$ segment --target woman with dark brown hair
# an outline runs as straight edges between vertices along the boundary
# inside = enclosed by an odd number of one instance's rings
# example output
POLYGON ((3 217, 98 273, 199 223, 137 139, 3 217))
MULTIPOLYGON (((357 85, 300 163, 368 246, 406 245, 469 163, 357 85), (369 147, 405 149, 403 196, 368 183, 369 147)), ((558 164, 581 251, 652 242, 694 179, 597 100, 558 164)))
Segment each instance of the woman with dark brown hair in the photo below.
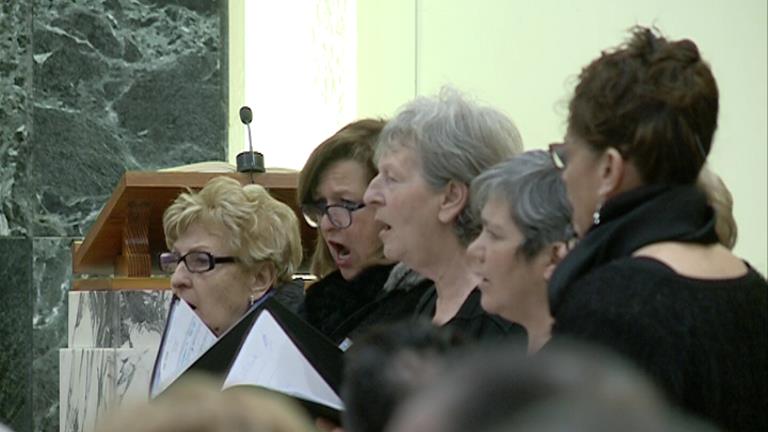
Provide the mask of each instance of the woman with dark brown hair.
POLYGON ((378 234, 384 225, 374 220, 374 212, 363 203, 363 195, 370 181, 378 172, 373 162, 374 146, 386 121, 375 119, 363 119, 348 124, 318 146, 309 157, 299 177, 298 198, 307 223, 317 229, 318 237, 311 265, 312 272, 321 278, 307 289, 304 306, 299 310, 306 320, 338 344, 358 334, 371 325, 398 320, 412 316, 419 298, 429 283, 420 283, 422 278, 414 278, 413 283, 395 278, 385 287, 395 262, 385 259, 378 234))
POLYGON ((555 271, 549 285, 551 310, 555 320, 553 340, 568 335, 605 345, 627 356, 651 375, 677 404, 729 430, 768 430, 768 298, 768 284, 760 274, 718 242, 715 214, 696 182, 712 146, 718 112, 718 88, 708 65, 703 61, 695 43, 689 40, 671 41, 646 28, 635 28, 628 43, 606 52, 583 69, 569 107, 568 129, 564 146, 552 146, 553 157, 563 169, 563 177, 573 209, 572 223, 581 240, 555 271))

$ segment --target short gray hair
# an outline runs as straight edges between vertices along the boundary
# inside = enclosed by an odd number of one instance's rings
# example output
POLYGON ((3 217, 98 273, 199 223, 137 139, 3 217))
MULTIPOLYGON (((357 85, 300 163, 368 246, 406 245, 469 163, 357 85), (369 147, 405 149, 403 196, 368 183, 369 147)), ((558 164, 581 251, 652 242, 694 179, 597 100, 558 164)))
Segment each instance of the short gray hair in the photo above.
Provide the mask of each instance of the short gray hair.
MULTIPOLYGON (((382 154, 401 146, 414 149, 420 158, 423 176, 427 183, 436 189, 442 188, 452 180, 469 185, 476 176, 493 165, 522 152, 522 140, 517 128, 505 114, 494 108, 475 104, 453 88, 443 87, 438 95, 433 97, 419 97, 402 107, 398 115, 387 124, 380 134, 374 158, 377 162, 382 154)), ((466 246, 480 231, 480 223, 467 204, 455 223, 455 231, 460 241, 466 246)))
POLYGON ((561 172, 554 165, 548 153, 541 150, 532 150, 493 167, 476 178, 471 184, 472 210, 478 216, 489 199, 501 199, 508 205, 511 218, 523 236, 523 242, 518 249, 526 259, 533 258, 548 245, 559 241, 566 242, 573 238, 573 231, 571 227, 571 208, 567 198, 565 186, 561 178, 561 172))

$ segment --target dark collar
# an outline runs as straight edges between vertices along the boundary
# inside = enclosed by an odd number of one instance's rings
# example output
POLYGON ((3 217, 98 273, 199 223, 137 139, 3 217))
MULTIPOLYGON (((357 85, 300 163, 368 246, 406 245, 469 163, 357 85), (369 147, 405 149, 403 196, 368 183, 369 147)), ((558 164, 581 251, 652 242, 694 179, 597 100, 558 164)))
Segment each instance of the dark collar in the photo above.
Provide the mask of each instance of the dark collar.
MULTIPOLYGON (((486 314, 481 305, 481 292, 476 288, 474 288, 455 315, 449 322, 456 320, 472 320, 482 315, 486 314)), ((431 318, 435 315, 437 296, 436 289, 433 284, 424 295, 417 307, 418 315, 431 318)))
POLYGON ((600 212, 600 223, 592 227, 586 235, 558 266, 549 283, 550 303, 554 314, 565 289, 588 272, 615 259, 631 256, 633 252, 644 246, 663 241, 673 241, 706 244, 711 244, 718 241, 715 229, 715 215, 704 194, 694 185, 653 185, 635 189, 606 202, 600 212))

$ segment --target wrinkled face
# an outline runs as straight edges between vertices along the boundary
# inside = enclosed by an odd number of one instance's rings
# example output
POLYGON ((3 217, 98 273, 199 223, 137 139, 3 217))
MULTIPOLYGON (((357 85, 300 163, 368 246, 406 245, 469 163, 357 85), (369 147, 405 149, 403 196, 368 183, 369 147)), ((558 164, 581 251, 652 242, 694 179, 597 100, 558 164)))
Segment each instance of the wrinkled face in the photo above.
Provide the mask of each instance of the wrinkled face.
MULTIPOLYGON (((212 270, 201 273, 191 273, 184 263, 179 263, 171 277, 172 292, 190 304, 200 318, 217 336, 224 332, 242 316, 247 310, 254 280, 253 273, 247 271, 241 263, 216 263, 212 270)), ((192 251, 208 252, 215 257, 233 256, 233 251, 228 249, 220 233, 206 229, 202 224, 193 224, 175 241, 172 251, 182 256, 192 251)))
POLYGON ((375 219, 385 225, 379 235, 383 243, 385 256, 390 259, 404 262, 409 267, 419 270, 422 263, 429 259, 426 245, 433 238, 439 224, 438 213, 442 194, 430 187, 423 178, 419 157, 414 150, 404 147, 399 147, 380 156, 378 163, 379 173, 370 183, 364 197, 366 204, 376 209, 375 219))
POLYGON ((599 162, 600 156, 593 151, 584 140, 570 132, 565 139, 565 146, 566 164, 562 177, 566 186, 568 197, 573 210, 572 217, 573 226, 579 237, 583 237, 593 224, 593 214, 601 200, 599 193, 600 181, 599 162))
MULTIPOLYGON (((374 210, 367 206, 351 212, 351 225, 345 228, 337 228, 330 221, 327 214, 321 218, 319 228, 322 232, 327 247, 335 263, 344 279, 349 280, 353 279, 365 269, 381 260, 379 253, 382 244, 377 235, 384 225, 374 220, 374 210)), ((366 168, 359 162, 352 160, 342 160, 332 164, 321 174, 314 198, 315 202, 321 202, 329 205, 336 204, 361 204, 368 182, 368 174, 366 168)))
POLYGON ((515 306, 521 304, 523 299, 535 292, 546 292, 547 283, 545 273, 549 260, 548 250, 544 250, 531 259, 526 259, 522 253, 518 253, 518 248, 522 245, 524 238, 509 214, 509 205, 504 199, 490 198, 484 207, 481 215, 483 228, 481 234, 468 246, 468 253, 472 259, 473 271, 482 278, 479 288, 482 294, 481 305, 487 311, 513 321, 517 319, 514 315, 515 306))

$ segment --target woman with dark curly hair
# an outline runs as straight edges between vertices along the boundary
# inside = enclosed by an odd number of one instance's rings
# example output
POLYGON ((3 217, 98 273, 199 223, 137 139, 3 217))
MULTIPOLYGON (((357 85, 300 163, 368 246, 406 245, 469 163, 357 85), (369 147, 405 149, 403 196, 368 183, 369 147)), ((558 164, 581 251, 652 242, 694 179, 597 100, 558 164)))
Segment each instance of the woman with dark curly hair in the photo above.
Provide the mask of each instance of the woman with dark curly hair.
POLYGON ((549 284, 551 310, 555 320, 553 339, 567 335, 605 345, 627 356, 651 375, 677 404, 729 430, 768 430, 768 289, 768 284, 760 274, 718 242, 714 212, 696 182, 709 153, 717 125, 718 89, 709 66, 703 61, 695 43, 689 40, 670 41, 651 29, 637 27, 626 44, 606 52, 583 69, 569 106, 568 129, 564 145, 551 147, 552 156, 563 169, 563 177, 573 209, 572 221, 581 241, 557 268, 549 284))

